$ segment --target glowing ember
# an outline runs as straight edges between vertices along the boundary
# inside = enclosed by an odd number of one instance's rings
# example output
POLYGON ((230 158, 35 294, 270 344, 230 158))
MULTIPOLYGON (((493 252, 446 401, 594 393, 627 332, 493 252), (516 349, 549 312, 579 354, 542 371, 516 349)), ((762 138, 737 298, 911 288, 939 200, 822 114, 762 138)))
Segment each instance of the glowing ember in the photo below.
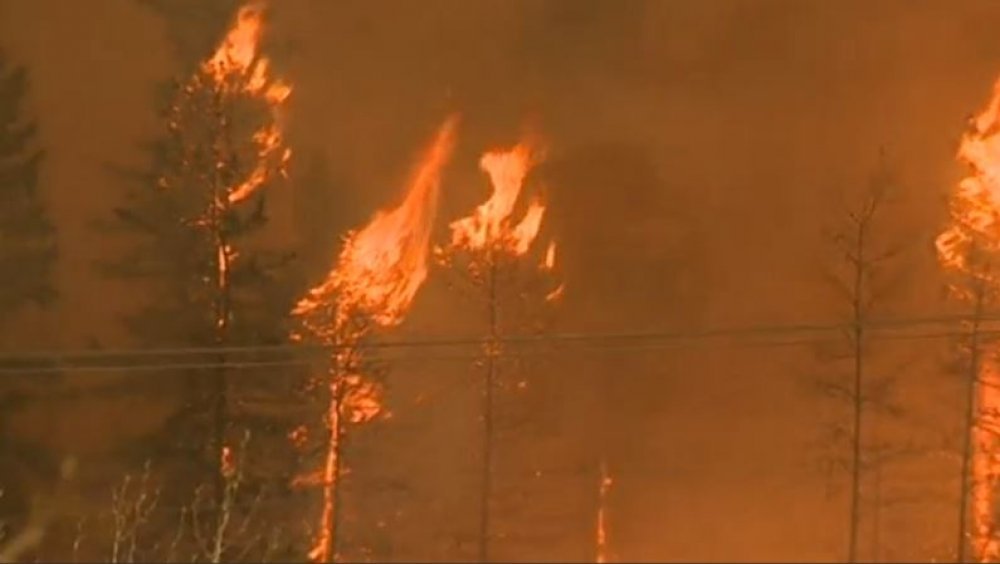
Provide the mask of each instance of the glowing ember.
MULTIPOLYGON (((958 185, 950 200, 951 225, 938 237, 936 244, 940 262, 945 269, 959 274, 976 284, 985 286, 990 294, 998 288, 997 280, 990 266, 1000 250, 1000 81, 995 85, 993 98, 985 111, 973 120, 960 145, 958 159, 969 166, 970 172, 958 185)), ((979 380, 975 385, 974 425, 972 429, 971 476, 971 543, 976 557, 982 561, 994 561, 1000 557, 1000 546, 994 536, 996 522, 994 511, 1000 466, 1000 443, 994 430, 1000 423, 1000 370, 993 355, 982 355, 979 380)), ((977 300, 968 285, 955 285, 951 288, 955 295, 966 301, 977 300)))
POLYGON ((220 471, 222 475, 227 478, 232 478, 236 472, 236 464, 232 448, 228 446, 224 446, 221 451, 220 460, 220 471))
POLYGON ((608 497, 613 484, 613 480, 610 476, 606 462, 602 460, 600 467, 600 477, 598 495, 598 508, 595 539, 595 545, 596 549, 595 562, 600 563, 605 563, 609 561, 608 535, 607 528, 607 511, 608 497))
POLYGON ((310 335, 335 348, 330 385, 331 401, 327 416, 330 437, 321 480, 324 490, 324 502, 319 535, 309 558, 324 562, 335 556, 335 497, 338 479, 341 475, 340 446, 343 423, 363 423, 383 414, 380 386, 361 377, 359 343, 372 327, 388 327, 400 324, 427 275, 430 239, 439 195, 440 174, 451 154, 458 118, 452 115, 440 128, 431 146, 420 162, 411 180, 403 203, 390 211, 377 213, 364 229, 348 234, 335 266, 323 283, 313 289, 297 305, 293 313, 301 318, 310 335))

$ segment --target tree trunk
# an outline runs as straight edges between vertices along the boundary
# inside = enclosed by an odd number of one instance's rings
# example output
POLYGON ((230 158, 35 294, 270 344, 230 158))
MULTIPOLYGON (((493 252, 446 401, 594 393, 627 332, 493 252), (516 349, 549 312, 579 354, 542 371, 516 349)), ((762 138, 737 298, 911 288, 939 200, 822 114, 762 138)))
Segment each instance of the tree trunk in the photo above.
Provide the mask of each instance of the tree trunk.
POLYGON ((969 500, 971 485, 971 470, 973 442, 973 438, 976 422, 976 399, 978 390, 979 366, 980 362, 979 353, 979 337, 984 297, 982 285, 977 283, 975 290, 975 300, 969 336, 970 356, 968 367, 966 399, 964 418, 964 435, 962 455, 958 525, 956 543, 956 561, 960 563, 967 562, 968 534, 969 500))
POLYGON ((864 326, 866 313, 864 303, 866 260, 864 256, 865 246, 865 223, 861 222, 858 226, 855 253, 853 299, 853 325, 852 329, 854 362, 852 408, 853 414, 852 433, 851 481, 850 522, 847 561, 852 564, 857 562, 858 538, 861 508, 862 417, 864 404, 863 391, 864 357, 864 326))
POLYGON ((483 386, 482 407, 482 457, 481 493, 478 544, 478 562, 490 562, 490 537, 491 533, 490 510, 493 483, 494 425, 494 391, 496 375, 496 358, 499 335, 497 293, 496 285, 497 269, 495 253, 490 252, 487 258, 488 264, 487 294, 489 323, 488 346, 483 386))

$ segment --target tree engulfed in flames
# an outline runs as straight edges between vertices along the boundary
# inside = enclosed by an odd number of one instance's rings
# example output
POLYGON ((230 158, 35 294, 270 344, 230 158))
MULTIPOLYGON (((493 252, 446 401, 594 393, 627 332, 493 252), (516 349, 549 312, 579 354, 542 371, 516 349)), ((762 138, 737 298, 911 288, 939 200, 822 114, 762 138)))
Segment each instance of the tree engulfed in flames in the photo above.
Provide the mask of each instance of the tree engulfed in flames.
POLYGON ((295 307, 293 314, 300 317, 308 336, 333 348, 329 380, 330 400, 326 422, 330 436, 323 467, 317 480, 323 487, 323 505, 319 531, 310 558, 321 563, 336 558, 337 490, 342 464, 340 453, 344 422, 361 423, 371 420, 383 413, 380 386, 361 375, 361 341, 372 329, 395 326, 403 320, 419 289, 427 278, 430 242, 439 195, 440 175, 452 152, 458 119, 452 115, 439 129, 429 149, 420 162, 411 180, 403 203, 390 211, 377 213, 365 227, 347 235, 336 263, 325 281, 310 291, 295 307))
MULTIPOLYGON (((215 248, 215 284, 221 296, 229 292, 231 266, 238 256, 229 235, 231 220, 238 204, 245 202, 275 176, 285 177, 292 150, 284 145, 281 111, 293 89, 285 82, 270 75, 270 61, 259 53, 265 8, 261 2, 241 7, 232 25, 214 53, 202 63, 185 84, 170 110, 169 127, 178 138, 191 134, 191 124, 203 123, 208 130, 204 139, 185 144, 189 148, 184 158, 185 168, 197 170, 196 164, 208 159, 211 173, 201 175, 199 181, 210 187, 211 193, 208 206, 191 224, 210 232, 215 248), (234 114, 241 102, 248 102, 257 108, 263 107, 267 116, 250 135, 248 143, 242 143, 232 135, 236 120, 234 114), (207 157, 197 153, 206 149, 212 153, 207 157), (242 161, 250 161, 250 167, 237 165, 242 161)), ((217 308, 215 321, 218 331, 224 332, 229 322, 229 313, 223 305, 217 308)), ((162 177, 159 185, 163 188, 190 181, 187 177, 177 182, 162 177)))
MULTIPOLYGON (((497 280, 499 271, 506 266, 511 266, 528 255, 540 233, 546 209, 539 197, 531 198, 522 217, 516 223, 513 218, 528 172, 544 157, 532 143, 523 141, 508 149, 485 152, 478 165, 490 178, 491 196, 468 216, 450 223, 450 242, 443 248, 437 249, 438 258, 444 265, 454 265, 459 257, 472 282, 484 290, 488 313, 488 333, 485 345, 485 363, 482 408, 483 438, 478 560, 488 562, 491 531, 492 465, 494 447, 493 410, 501 332, 497 280)), ((542 254, 539 270, 548 274, 555 269, 556 245, 551 241, 542 254)), ((545 301, 554 301, 562 295, 563 288, 561 284, 547 293, 545 301)))
MULTIPOLYGON (((165 164, 157 181, 158 188, 174 197, 166 203, 157 202, 157 210, 169 209, 169 235, 176 240, 174 220, 180 214, 182 225, 198 233, 196 246, 184 249, 181 259, 195 261, 201 271, 191 299, 210 302, 205 338, 217 345, 229 344, 234 306, 234 268, 239 267, 238 240, 263 222, 261 190, 274 179, 285 177, 292 151, 283 144, 282 111, 293 89, 285 82, 272 76, 270 61, 259 52, 264 23, 264 5, 256 3, 241 7, 216 50, 195 69, 191 76, 180 84, 166 115, 170 138, 162 154, 165 164)), ((229 450, 225 445, 228 397, 225 360, 219 362, 212 383, 212 448, 220 476, 215 477, 218 496, 226 470, 223 458, 229 450)))
MULTIPOLYGON (((545 205, 537 197, 532 199, 520 221, 514 224, 511 219, 520 196, 524 182, 531 168, 541 160, 543 155, 527 142, 522 142, 509 149, 486 152, 480 159, 480 167, 489 177, 492 191, 488 200, 476 208, 471 215, 454 221, 450 224, 451 238, 449 246, 441 252, 445 256, 464 251, 491 261, 502 255, 519 257, 527 254, 539 234, 546 210, 545 205)), ((556 256, 556 244, 550 241, 540 267, 546 270, 554 269, 556 256)), ((549 296, 555 300, 561 288, 549 296)))
MULTIPOLYGON (((976 302, 977 309, 993 301, 1000 286, 991 266, 992 262, 1000 257, 1000 81, 998 81, 988 107, 972 121, 960 144, 958 159, 969 167, 970 173, 960 181, 950 199, 951 225, 937 238, 936 245, 940 262, 945 269, 963 277, 965 283, 952 285, 951 289, 957 298, 969 302, 976 302)), ((979 366, 978 382, 974 382, 971 429, 971 481, 968 492, 962 493, 971 497, 971 544, 977 558, 983 561, 995 561, 1000 556, 995 517, 998 480, 1000 476, 1000 441, 997 436, 1000 425, 1000 371, 995 354, 985 354, 979 366)))
POLYGON ((235 204, 245 200, 255 193, 268 179, 275 169, 284 175, 291 156, 291 149, 284 146, 280 110, 291 93, 291 88, 287 83, 270 77, 270 61, 259 54, 259 46, 262 34, 264 7, 263 3, 255 3, 241 8, 232 27, 214 54, 201 65, 199 74, 193 78, 196 84, 208 78, 215 86, 215 90, 221 94, 245 95, 262 101, 270 108, 272 119, 253 133, 252 140, 256 154, 255 165, 243 179, 228 188, 226 197, 229 204, 235 204))

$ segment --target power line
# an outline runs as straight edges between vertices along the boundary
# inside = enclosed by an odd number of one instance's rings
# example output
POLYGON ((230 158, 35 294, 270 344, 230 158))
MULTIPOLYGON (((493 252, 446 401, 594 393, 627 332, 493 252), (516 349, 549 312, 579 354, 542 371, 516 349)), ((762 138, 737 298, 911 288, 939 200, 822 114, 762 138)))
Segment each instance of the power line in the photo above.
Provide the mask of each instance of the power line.
MULTIPOLYGON (((203 362, 174 362, 134 364, 75 365, 49 365, 0 368, 0 376, 51 373, 95 372, 106 373, 158 372, 213 369, 222 367, 235 370, 245 370, 257 368, 306 366, 313 364, 312 360, 288 358, 279 360, 247 361, 221 359, 203 362)), ((627 335, 619 335, 620 339, 603 341, 592 334, 593 339, 577 342, 586 350, 617 351, 654 351, 700 344, 706 339, 688 335, 678 338, 668 338, 674 334, 643 334, 644 339, 626 339, 627 335)), ((953 330, 929 333, 875 334, 869 336, 869 340, 892 341, 929 340, 958 337, 969 334, 965 331, 953 330)), ((829 338, 816 338, 807 339, 792 339, 737 343, 728 343, 730 348, 769 348, 817 345, 829 342, 829 338)), ((478 351, 461 354, 412 354, 378 359, 384 361, 475 360, 483 358, 483 353, 478 351)), ((499 356, 540 356, 557 352, 551 349, 536 349, 523 350, 512 355, 501 352, 499 356)), ((979 335, 985 338, 1000 337, 1000 330, 987 331, 980 330, 979 335)), ((468 344, 482 344, 482 341, 464 341, 468 344)))
MULTIPOLYGON (((99 359, 141 357, 174 357, 263 353, 284 353, 296 355, 328 355, 333 351, 349 348, 357 350, 431 348, 482 345, 487 344, 487 338, 467 336, 447 338, 373 341, 350 345, 299 344, 289 343, 270 345, 229 346, 217 347, 169 347, 154 349, 104 349, 67 352, 50 350, 0 354, 0 364, 42 362, 58 363, 99 359)), ((783 324, 697 330, 609 333, 586 332, 582 333, 552 333, 502 336, 499 340, 500 345, 521 345, 543 343, 580 343, 618 341, 704 340, 768 335, 773 336, 844 331, 854 328, 854 324, 842 322, 819 324, 783 324)), ((874 320, 863 323, 863 328, 871 330, 897 329, 931 325, 951 324, 974 321, 970 315, 940 315, 927 317, 905 317, 874 320)), ((980 322, 1000 321, 1000 312, 977 317, 980 322)))

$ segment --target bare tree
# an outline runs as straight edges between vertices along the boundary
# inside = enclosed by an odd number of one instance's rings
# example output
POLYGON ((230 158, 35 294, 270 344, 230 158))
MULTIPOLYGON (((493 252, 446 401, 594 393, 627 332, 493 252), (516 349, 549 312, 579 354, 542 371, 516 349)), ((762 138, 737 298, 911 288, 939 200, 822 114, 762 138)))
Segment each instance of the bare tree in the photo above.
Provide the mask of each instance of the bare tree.
POLYGON ((847 423, 836 424, 832 438, 837 444, 846 446, 847 456, 835 455, 835 464, 844 466, 849 477, 849 502, 845 556, 848 562, 858 562, 862 519, 864 471, 872 464, 871 451, 876 447, 869 442, 871 435, 866 428, 866 418, 872 408, 895 414, 899 409, 891 401, 894 378, 873 373, 870 325, 890 293, 898 290, 898 277, 887 276, 889 264, 900 252, 900 247, 885 247, 877 230, 885 220, 886 207, 890 203, 895 182, 885 160, 884 154, 880 154, 879 163, 861 199, 846 210, 841 225, 828 233, 839 259, 829 277, 847 310, 843 341, 832 350, 825 351, 827 359, 848 363, 848 376, 844 377, 842 372, 820 381, 821 387, 827 396, 838 400, 848 411, 847 423))

